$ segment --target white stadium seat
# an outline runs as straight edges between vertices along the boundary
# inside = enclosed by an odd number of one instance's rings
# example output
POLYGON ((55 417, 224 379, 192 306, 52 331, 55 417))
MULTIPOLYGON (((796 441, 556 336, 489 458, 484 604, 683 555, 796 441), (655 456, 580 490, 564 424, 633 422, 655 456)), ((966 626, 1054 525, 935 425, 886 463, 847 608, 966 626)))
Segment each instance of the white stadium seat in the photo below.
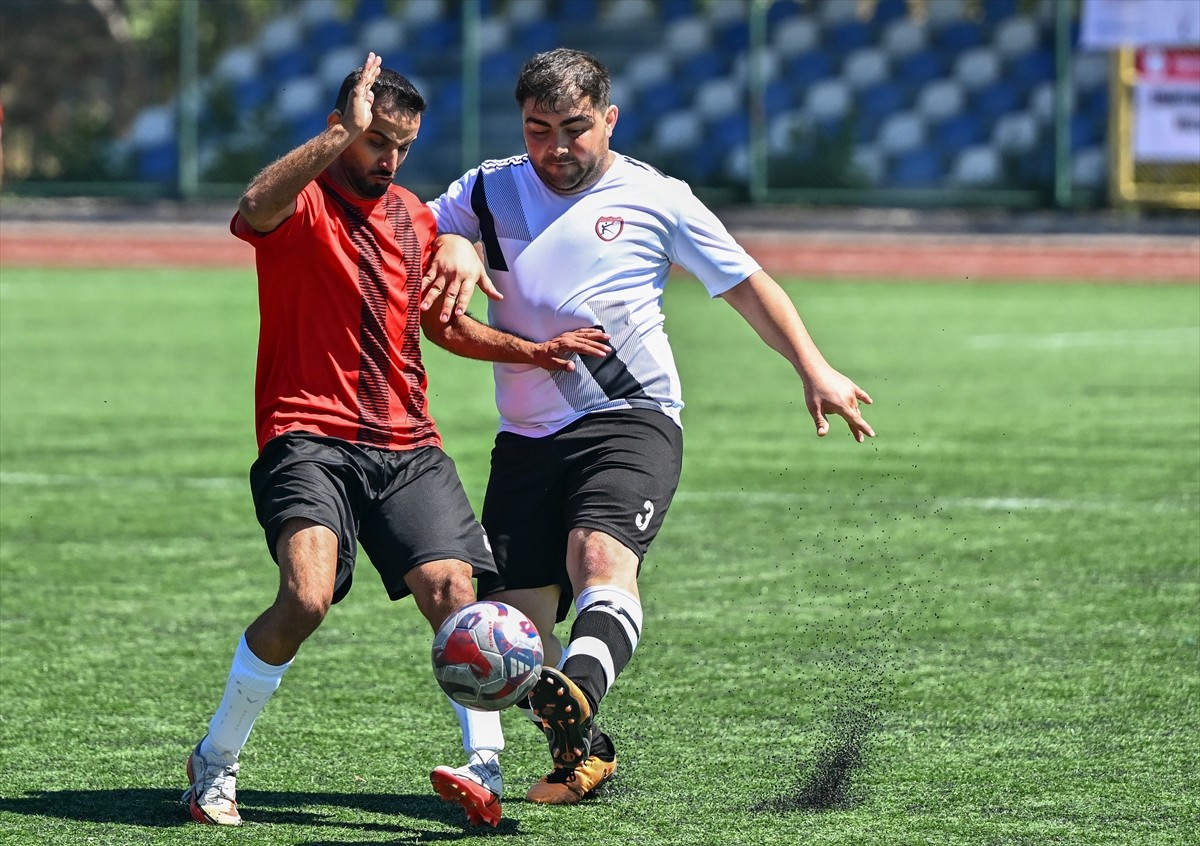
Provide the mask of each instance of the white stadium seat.
POLYGON ((863 180, 869 185, 878 185, 882 180, 886 171, 886 156, 875 145, 858 145, 854 150, 852 157, 852 167, 863 180))
POLYGON ((925 124, 920 115, 910 111, 906 111, 893 114, 885 119, 880 128, 877 138, 880 145, 885 152, 892 155, 911 151, 925 143, 927 133, 925 124))
POLYGON ((804 98, 804 111, 815 119, 823 121, 843 117, 848 111, 852 102, 850 87, 844 80, 835 78, 821 80, 810 86, 804 98))
POLYGON ((767 132, 767 140, 768 150, 774 155, 784 155, 794 148, 800 135, 808 131, 812 124, 811 120, 800 111, 789 111, 775 117, 768 123, 767 132))
POLYGON ((634 88, 639 90, 663 81, 669 79, 671 75, 671 64, 669 59, 661 53, 654 52, 641 54, 633 58, 625 68, 624 79, 634 88))
POLYGON ((654 134, 655 145, 662 150, 672 151, 690 148, 700 143, 702 139, 702 125, 698 116, 690 110, 678 110, 663 116, 656 124, 654 134))
POLYGON ((1039 137, 1039 125, 1036 117, 1028 112, 1012 112, 999 117, 993 130, 991 138, 993 146, 1003 153, 1025 153, 1036 147, 1039 137))
POLYGON ((650 0, 612 0, 603 13, 604 20, 621 23, 629 23, 649 21, 655 17, 655 11, 650 0))
MULTIPOLYGON (((414 25, 428 23, 441 19, 444 14, 442 0, 406 0, 403 4, 399 5, 398 14, 407 22, 414 25)), ((514 0, 515 3, 521 0, 514 0)))
POLYGON ((825 0, 816 6, 823 22, 827 25, 847 22, 857 20, 859 0, 825 0))
POLYGON ((967 17, 965 5, 962 0, 929 0, 925 3, 928 24, 937 27, 961 21, 967 17))
POLYGON ((847 56, 842 68, 841 76, 857 91, 882 81, 889 76, 889 61, 887 56, 883 51, 876 48, 862 48, 852 52, 847 56))
POLYGON ((999 155, 992 147, 985 145, 975 145, 962 150, 955 158, 951 167, 950 182, 959 187, 985 187, 995 184, 1000 178, 1002 169, 999 155))
POLYGON ((915 106, 916 110, 930 122, 935 122, 960 113, 965 106, 965 97, 962 85, 954 79, 939 79, 931 82, 922 87, 917 96, 915 106))
POLYGON ((393 53, 397 53, 405 47, 407 31, 405 23, 397 17, 389 16, 373 19, 360 28, 358 47, 361 62, 368 52, 375 52, 387 62, 393 53))
MULTIPOLYGON (((779 76, 781 69, 781 58, 767 45, 758 55, 758 68, 763 80, 767 82, 774 80, 779 76)), ((750 84, 750 57, 743 53, 738 56, 734 63, 732 77, 742 84, 750 84)))
POLYGON ((820 28, 814 20, 807 16, 794 16, 780 23, 770 35, 769 40, 779 55, 787 59, 809 51, 819 46, 820 28))
POLYGON ((687 17, 674 20, 667 25, 663 38, 663 44, 668 54, 675 57, 685 57, 694 55, 710 47, 710 31, 703 21, 695 17, 687 17))
POLYGON ((1003 56, 1009 58, 1027 53, 1036 47, 1039 39, 1039 31, 1036 22, 1030 17, 1019 16, 1005 19, 997 24, 993 37, 993 43, 997 51, 1003 56))
POLYGON ((733 79, 727 77, 707 81, 698 88, 694 97, 694 106, 703 118, 710 120, 734 113, 745 111, 746 105, 744 88, 733 79))
POLYGON ((926 49, 928 38, 928 28, 907 18, 899 18, 886 25, 882 38, 883 47, 892 57, 901 58, 908 56, 926 49))
MULTIPOLYGON (((314 76, 292 77, 282 82, 275 99, 275 110, 281 116, 285 118, 303 115, 314 111, 323 106, 332 105, 324 101, 324 84, 314 76)), ((342 75, 344 79, 346 70, 342 75)))
POLYGON ((158 105, 145 108, 139 112, 133 123, 128 136, 130 143, 136 148, 155 146, 171 140, 175 133, 175 108, 170 105, 158 105))
POLYGON ((962 52, 954 62, 954 76, 969 90, 976 90, 993 82, 999 77, 1001 62, 995 51, 988 47, 969 48, 962 52))
POLYGON ((239 46, 226 51, 217 62, 213 72, 213 78, 237 82, 245 80, 253 76, 259 72, 259 61, 257 52, 247 46, 239 46))
POLYGON ((1091 188, 1099 188, 1105 184, 1108 170, 1108 156, 1105 148, 1100 146, 1086 148, 1079 151, 1074 155, 1071 165, 1071 175, 1073 184, 1080 187, 1091 188))
POLYGON ((317 70, 317 78, 327 86, 339 86, 350 71, 362 65, 365 55, 357 46, 339 48, 326 53, 320 60, 317 70))
POLYGON ((336 19, 339 15, 339 5, 337 0, 306 0, 298 6, 298 15, 306 26, 318 25, 322 22, 331 19, 336 19))
POLYGON ((302 37, 302 26, 297 18, 289 15, 284 15, 272 19, 265 24, 258 37, 258 44, 262 53, 267 56, 276 56, 286 51, 293 50, 300 45, 302 37))

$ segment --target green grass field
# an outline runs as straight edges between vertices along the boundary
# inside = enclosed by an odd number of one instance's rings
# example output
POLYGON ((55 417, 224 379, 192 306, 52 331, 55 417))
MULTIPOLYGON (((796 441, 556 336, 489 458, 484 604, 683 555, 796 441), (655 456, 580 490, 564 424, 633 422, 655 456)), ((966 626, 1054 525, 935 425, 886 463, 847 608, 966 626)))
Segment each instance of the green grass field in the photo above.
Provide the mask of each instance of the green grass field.
MULTIPOLYGON (((185 757, 216 706, 239 632, 272 598, 276 582, 244 481, 253 456, 252 391, 256 307, 250 271, 46 271, 5 268, 0 279, 0 674, 0 844, 475 844, 1030 844, 1190 844, 1200 824, 1200 288, 1193 286, 842 284, 795 280, 788 288, 830 360, 874 395, 875 440, 857 446, 838 420, 829 439, 815 438, 796 377, 728 308, 681 279, 670 286, 667 319, 685 385, 686 466, 679 496, 642 572, 646 636, 602 712, 622 756, 617 779, 595 798, 571 809, 526 805, 523 792, 549 765, 543 740, 514 713, 506 714, 508 800, 499 830, 463 830, 461 812, 432 795, 427 774, 435 764, 461 762, 457 725, 428 672, 430 632, 410 601, 390 604, 368 566, 298 658, 244 750, 239 796, 247 824, 237 832, 192 826, 179 804, 185 757)), ((435 414, 475 503, 482 495, 494 422, 489 367, 427 350, 435 414)))

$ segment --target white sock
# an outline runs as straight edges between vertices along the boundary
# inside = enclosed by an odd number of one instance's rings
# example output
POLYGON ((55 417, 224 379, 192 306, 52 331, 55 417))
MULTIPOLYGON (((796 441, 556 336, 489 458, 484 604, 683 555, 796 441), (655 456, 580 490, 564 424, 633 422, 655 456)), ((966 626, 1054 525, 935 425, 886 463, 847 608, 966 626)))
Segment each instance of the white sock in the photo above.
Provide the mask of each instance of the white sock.
POLYGON ((590 587, 581 592, 576 599, 577 614, 564 655, 563 670, 585 692, 595 709, 629 661, 640 639, 643 622, 643 611, 638 598, 617 586, 604 585, 590 587))
POLYGON ((485 763, 498 757, 499 752, 504 749, 505 743, 499 713, 472 710, 450 700, 458 718, 462 735, 463 748, 469 757, 469 763, 485 763))
POLYGON ((203 752, 214 752, 223 757, 237 757, 246 742, 255 721, 271 696, 280 685, 284 673, 292 662, 277 666, 265 663, 250 650, 243 634, 235 651, 223 698, 209 725, 208 735, 203 742, 203 752))

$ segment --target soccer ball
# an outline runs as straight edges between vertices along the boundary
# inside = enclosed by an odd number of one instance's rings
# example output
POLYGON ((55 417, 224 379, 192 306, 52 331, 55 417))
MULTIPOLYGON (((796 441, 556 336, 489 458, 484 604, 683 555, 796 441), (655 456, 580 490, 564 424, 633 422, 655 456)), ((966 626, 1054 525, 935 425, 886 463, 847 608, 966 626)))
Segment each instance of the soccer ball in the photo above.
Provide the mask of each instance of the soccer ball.
POLYGON ((484 601, 465 606, 443 623, 434 637, 432 652, 433 671, 438 684, 452 700, 468 708, 483 711, 499 711, 523 699, 538 680, 542 669, 543 647, 535 626, 530 619, 515 607, 499 602, 484 601))

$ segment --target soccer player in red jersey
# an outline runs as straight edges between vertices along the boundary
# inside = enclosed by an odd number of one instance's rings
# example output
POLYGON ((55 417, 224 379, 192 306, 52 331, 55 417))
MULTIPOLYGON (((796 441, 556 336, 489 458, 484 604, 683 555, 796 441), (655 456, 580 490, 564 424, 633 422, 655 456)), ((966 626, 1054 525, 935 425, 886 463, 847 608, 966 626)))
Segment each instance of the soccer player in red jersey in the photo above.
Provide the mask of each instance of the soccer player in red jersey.
MULTIPOLYGON (((236 649, 224 694, 204 736, 188 758, 189 787, 182 797, 195 821, 234 826, 242 822, 236 803, 237 759, 254 723, 300 647, 351 588, 357 545, 361 544, 394 601, 410 594, 434 630, 455 610, 474 601, 473 575, 495 571, 491 551, 428 411, 426 375, 419 346, 422 321, 441 320, 442 309, 420 310, 422 281, 436 244, 433 214, 410 192, 392 183, 419 131, 425 101, 412 84, 371 53, 363 66, 346 77, 324 131, 265 168, 249 185, 230 224, 233 234, 254 246, 259 286, 260 329, 255 396, 258 457, 249 473, 254 503, 281 580, 275 601, 246 629, 236 649)), ((574 343, 569 337, 527 348, 529 364, 564 370, 574 343)), ((476 287, 495 296, 486 278, 437 278, 445 301, 476 287)), ((457 248, 474 250, 463 238, 457 248)))

